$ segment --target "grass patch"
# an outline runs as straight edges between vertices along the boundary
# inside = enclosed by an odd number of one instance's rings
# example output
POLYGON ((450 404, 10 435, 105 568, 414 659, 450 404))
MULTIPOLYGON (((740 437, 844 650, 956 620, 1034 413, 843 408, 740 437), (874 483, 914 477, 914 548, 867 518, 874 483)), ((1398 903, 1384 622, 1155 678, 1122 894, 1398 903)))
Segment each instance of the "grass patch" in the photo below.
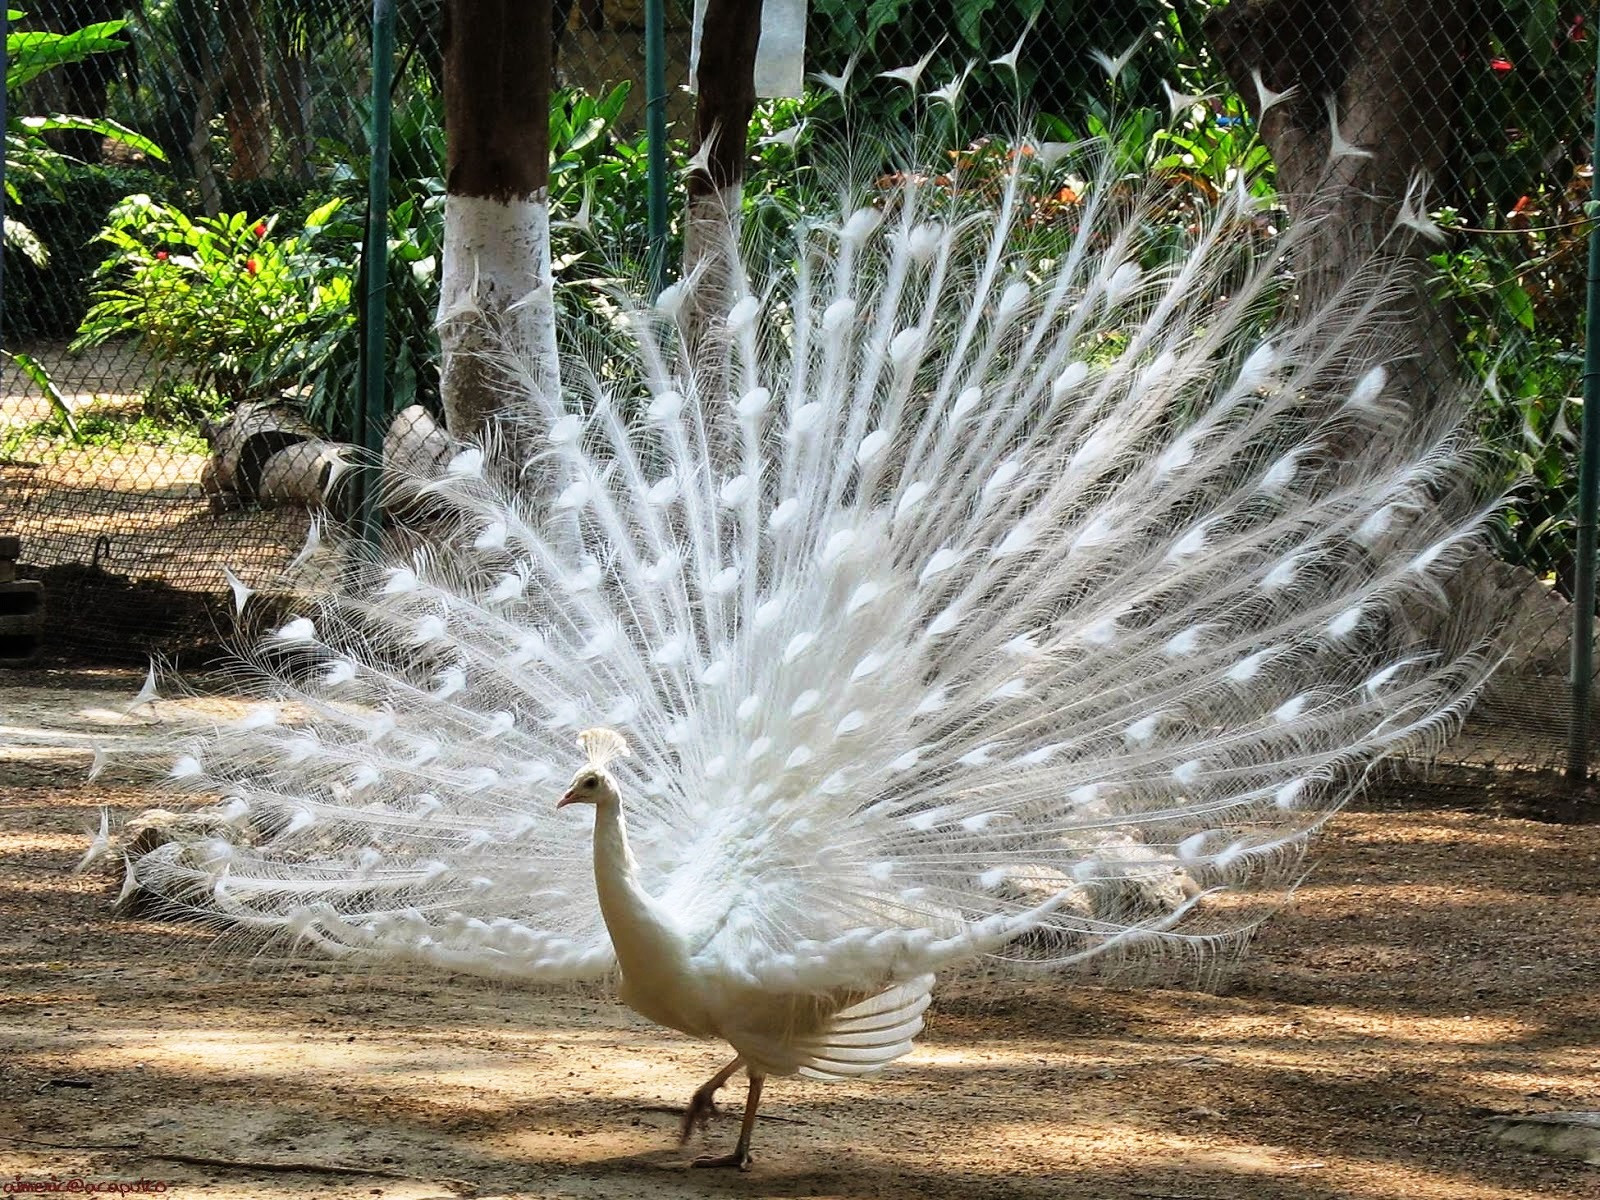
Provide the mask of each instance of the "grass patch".
POLYGON ((156 446, 186 453, 205 454, 209 448, 200 431, 199 421, 191 418, 154 417, 140 408, 90 407, 75 414, 79 437, 75 441, 60 417, 55 415, 7 427, 0 435, 0 458, 40 457, 41 451, 48 455, 61 454, 86 448, 119 448, 127 446, 156 446))

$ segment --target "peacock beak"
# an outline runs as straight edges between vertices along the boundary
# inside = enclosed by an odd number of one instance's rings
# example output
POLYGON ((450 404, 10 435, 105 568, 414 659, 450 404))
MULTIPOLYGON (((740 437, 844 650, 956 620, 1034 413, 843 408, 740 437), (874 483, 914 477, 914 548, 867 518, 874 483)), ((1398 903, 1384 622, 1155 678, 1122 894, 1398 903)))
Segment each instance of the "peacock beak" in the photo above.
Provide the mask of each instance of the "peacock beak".
POLYGON ((559 809, 573 803, 577 802, 578 798, 576 789, 570 789, 560 798, 555 807, 559 809))

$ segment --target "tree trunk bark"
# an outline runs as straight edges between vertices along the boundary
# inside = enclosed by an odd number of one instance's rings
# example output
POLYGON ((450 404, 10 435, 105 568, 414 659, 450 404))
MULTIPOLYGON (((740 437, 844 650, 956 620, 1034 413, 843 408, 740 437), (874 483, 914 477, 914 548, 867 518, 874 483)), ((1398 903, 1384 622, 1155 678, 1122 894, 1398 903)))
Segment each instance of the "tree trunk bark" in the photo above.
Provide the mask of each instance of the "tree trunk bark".
MULTIPOLYGON (((16 111, 32 111, 104 119, 109 113, 109 88, 116 75, 118 63, 130 52, 126 49, 92 55, 77 63, 66 63, 25 85, 29 108, 16 111)), ((25 6, 28 16, 24 27, 68 34, 95 23, 112 20, 124 15, 127 6, 117 0, 50 0, 46 3, 31 3, 25 6)), ((46 135, 46 140, 67 155, 89 162, 100 161, 102 138, 97 134, 78 131, 56 131, 46 135)))
POLYGON ((713 324, 726 313, 732 273, 739 270, 738 240, 748 132, 756 100, 755 65, 761 30, 762 0, 709 0, 704 17, 696 75, 697 97, 692 168, 688 177, 684 232, 683 279, 693 281, 681 321, 690 362, 695 363, 703 391, 716 385, 702 370, 716 359, 699 351, 713 324))
POLYGON ((1415 180, 1440 181, 1445 175, 1458 122, 1463 48, 1482 0, 1235 0, 1208 15, 1204 29, 1223 67, 1260 125, 1262 138, 1277 162, 1279 189, 1294 216, 1317 221, 1299 256, 1299 301, 1311 309, 1335 296, 1342 283, 1372 268, 1374 256, 1401 268, 1409 282, 1397 312, 1402 342, 1393 364, 1424 405, 1455 391, 1455 336, 1449 316, 1426 294, 1426 247, 1395 221, 1415 180), (1268 89, 1295 93, 1261 113, 1255 72, 1268 89), (1334 156, 1330 104, 1343 139, 1366 153, 1334 156))
POLYGON ((195 178, 203 211, 209 216, 216 217, 221 210, 221 192, 211 148, 211 121, 221 86, 208 40, 201 46, 196 72, 190 79, 194 103, 186 149, 195 178))
POLYGON ((550 0, 447 0, 444 23, 444 92, 447 141, 445 235, 439 316, 443 360, 441 390, 449 433, 457 439, 480 435, 509 403, 530 400, 548 413, 560 402, 549 235, 548 190, 549 117, 552 38, 550 0), (505 366, 508 354, 529 373, 522 379, 505 366))
POLYGON ((272 132, 267 71, 261 31, 260 0, 226 0, 218 9, 223 48, 223 83, 227 101, 225 117, 233 158, 230 176, 236 180, 257 180, 267 176, 271 167, 272 132))
POLYGON ((280 138, 288 153, 288 172, 292 178, 307 180, 311 178, 311 157, 315 149, 311 126, 312 100, 307 56, 303 46, 289 43, 276 49, 273 56, 276 84, 273 107, 274 120, 280 138))

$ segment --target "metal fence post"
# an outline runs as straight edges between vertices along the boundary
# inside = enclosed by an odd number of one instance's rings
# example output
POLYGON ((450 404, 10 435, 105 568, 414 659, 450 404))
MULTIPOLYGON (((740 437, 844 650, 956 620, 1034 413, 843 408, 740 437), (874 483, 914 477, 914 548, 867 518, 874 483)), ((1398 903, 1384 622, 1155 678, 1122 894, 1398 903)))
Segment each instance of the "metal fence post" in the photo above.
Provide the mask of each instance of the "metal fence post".
POLYGON ((666 286, 667 210, 666 103, 667 97, 665 53, 665 17, 663 0, 646 0, 645 74, 646 104, 648 215, 648 265, 652 298, 666 286))
MULTIPOLYGON (((0 81, 4 78, 9 69, 9 62, 7 41, 9 34, 9 5, 0 8, 0 81)), ((3 231, 6 207, 5 180, 5 155, 0 152, 0 230, 3 231)), ((5 312, 3 233, 0 231, 0 315, 5 312)), ((7 89, 0 83, 0 131, 8 127, 7 89)))
POLYGON ((374 0, 373 13, 368 207, 363 251, 365 287, 363 298, 363 368, 359 392, 358 441, 368 455, 362 471, 359 522, 360 538, 369 554, 375 554, 381 533, 380 489, 382 474, 382 452, 387 412, 386 343, 389 176, 390 166, 391 99, 396 17, 394 0, 374 0))
MULTIPOLYGON (((1573 608, 1571 684, 1572 706, 1567 776, 1571 781, 1584 781, 1588 775, 1591 731, 1596 574, 1597 519, 1600 515, 1600 222, 1589 232, 1583 392, 1582 434, 1579 469, 1575 594, 1573 608)), ((1594 208, 1600 208, 1600 171, 1595 170, 1600 154, 1600 89, 1595 96, 1593 140, 1591 146, 1591 196, 1594 208)), ((1598 72, 1600 68, 1600 38, 1596 38, 1598 72)))

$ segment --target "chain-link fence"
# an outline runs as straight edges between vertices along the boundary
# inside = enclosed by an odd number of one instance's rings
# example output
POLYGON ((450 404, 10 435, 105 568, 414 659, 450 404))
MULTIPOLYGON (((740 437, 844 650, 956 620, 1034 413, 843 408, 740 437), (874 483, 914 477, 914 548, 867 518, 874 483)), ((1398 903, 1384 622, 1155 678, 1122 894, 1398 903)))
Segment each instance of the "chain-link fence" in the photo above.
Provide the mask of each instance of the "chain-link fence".
MULTIPOLYGON (((359 410, 371 51, 371 11, 340 0, 172 0, 135 6, 100 0, 52 0, 16 25, 66 36, 108 21, 93 51, 8 86, 12 115, 65 113, 116 124, 29 135, 10 171, 19 191, 5 257, 5 373, 0 534, 21 534, 21 574, 46 583, 45 653, 144 655, 215 646, 233 616, 223 566, 252 588, 268 585, 299 555, 301 571, 338 567, 329 545, 304 562, 311 499, 340 519, 338 442, 351 438, 359 410)), ((1052 138, 1109 131, 1125 158, 1204 199, 1248 170, 1267 203, 1293 211, 1306 195, 1334 196, 1322 220, 1356 254, 1403 209, 1438 233, 1416 244, 1424 290, 1402 359, 1419 386, 1459 399, 1461 380, 1488 380, 1478 417, 1508 476, 1529 476, 1499 534, 1500 561, 1475 568, 1472 583, 1509 600, 1508 663, 1475 722, 1445 756, 1469 764, 1555 768, 1566 763, 1574 519, 1595 50, 1590 13, 1542 2, 1203 0, 956 0, 941 6, 812 0, 806 69, 838 75, 853 63, 852 137, 922 119, 880 74, 930 54, 927 79, 963 78, 961 140, 1010 132, 1023 112, 1052 138)), ((557 93, 551 126, 552 208, 558 220, 584 212, 586 232, 556 231, 557 271, 570 284, 645 258, 644 0, 562 0, 555 5, 557 93)), ((433 454, 440 444, 436 311, 443 183, 441 0, 400 0, 392 88, 386 358, 391 454, 433 454)), ((822 90, 761 110, 751 136, 750 190, 774 187, 794 161, 775 131, 831 119, 822 90)), ((669 123, 679 166, 694 113, 686 82, 692 0, 666 0, 669 123)))
MULTIPOLYGON (((97 0, 52 0, 14 23, 9 94, 13 116, 66 113, 108 124, 34 137, 31 164, 10 163, 17 196, 5 264, 3 425, 0 534, 21 535, 20 575, 45 582, 43 654, 119 658, 210 653, 232 628, 224 566, 249 587, 269 586, 302 549, 311 525, 302 474, 263 470, 274 452, 311 440, 300 459, 316 474, 329 442, 349 437, 359 401, 361 247, 366 210, 371 80, 371 8, 344 0, 184 0, 135 6, 97 0), (22 80, 34 33, 76 37, 98 29, 91 52, 22 80)), ((400 0, 391 94, 389 379, 392 409, 438 406, 436 308, 443 162, 440 0, 400 0)), ((572 200, 582 168, 612 146, 633 150, 643 136, 643 0, 566 0, 556 6, 558 103, 568 120, 555 123, 561 200, 572 200), (604 137, 573 148, 601 121, 604 137)), ((693 107, 686 91, 688 9, 668 4, 669 113, 681 129, 693 107)))

